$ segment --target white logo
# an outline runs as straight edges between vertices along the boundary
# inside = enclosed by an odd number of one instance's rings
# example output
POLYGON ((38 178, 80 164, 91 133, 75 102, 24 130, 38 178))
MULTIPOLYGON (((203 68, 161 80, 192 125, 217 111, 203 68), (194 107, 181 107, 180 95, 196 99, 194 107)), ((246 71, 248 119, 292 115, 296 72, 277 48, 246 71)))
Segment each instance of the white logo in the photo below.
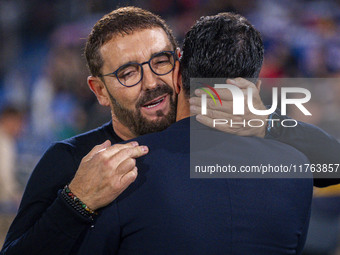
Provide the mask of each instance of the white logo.
MULTIPOLYGON (((302 105, 308 102, 311 98, 311 94, 309 90, 303 88, 295 87, 281 87, 281 111, 282 115, 286 115, 287 109, 287 105, 294 105, 305 115, 313 115, 302 105), (286 95, 290 93, 299 93, 305 96, 302 98, 288 98, 286 95)), ((223 84, 215 84, 214 88, 225 88, 229 90, 232 94, 233 100, 233 115, 244 115, 244 94, 241 89, 233 85, 223 84)), ((254 108, 253 103, 253 88, 248 87, 247 92, 247 101, 248 107, 251 112, 256 115, 269 115, 275 111, 277 107, 278 103, 278 88, 274 87, 272 90, 272 95, 273 100, 272 105, 270 109, 262 110, 258 110, 254 108)), ((201 109, 201 114, 206 116, 207 109, 207 105, 206 94, 202 94, 201 101, 202 108, 201 109)))

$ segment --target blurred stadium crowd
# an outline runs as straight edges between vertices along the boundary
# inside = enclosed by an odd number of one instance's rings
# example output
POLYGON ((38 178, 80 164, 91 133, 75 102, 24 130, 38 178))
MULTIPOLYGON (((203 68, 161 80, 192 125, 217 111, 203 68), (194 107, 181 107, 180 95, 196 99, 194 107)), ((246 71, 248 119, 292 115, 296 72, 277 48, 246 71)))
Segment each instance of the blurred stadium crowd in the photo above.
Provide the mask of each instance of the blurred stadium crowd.
MULTIPOLYGON (((14 105, 25 111, 25 124, 18 142, 17 176, 23 188, 32 170, 44 151, 51 142, 69 137, 97 126, 109 120, 110 114, 107 109, 100 107, 85 82, 88 74, 82 52, 87 35, 94 24, 102 15, 118 7, 129 5, 139 6, 158 14, 165 19, 172 29, 180 44, 185 33, 201 15, 211 15, 225 11, 234 11, 247 17, 263 35, 265 46, 265 61, 261 74, 262 78, 281 78, 285 77, 324 78, 340 78, 340 1, 282 0, 259 0, 255 1, 235 0, 178 0, 170 1, 148 0, 143 1, 85 0, 0 0, 0 109, 8 105, 14 105)), ((313 88, 317 97, 317 103, 314 107, 316 113, 314 118, 306 120, 324 128, 339 139, 340 135, 340 85, 326 86, 321 85, 313 88)), ((264 87, 265 92, 270 87, 264 87)))

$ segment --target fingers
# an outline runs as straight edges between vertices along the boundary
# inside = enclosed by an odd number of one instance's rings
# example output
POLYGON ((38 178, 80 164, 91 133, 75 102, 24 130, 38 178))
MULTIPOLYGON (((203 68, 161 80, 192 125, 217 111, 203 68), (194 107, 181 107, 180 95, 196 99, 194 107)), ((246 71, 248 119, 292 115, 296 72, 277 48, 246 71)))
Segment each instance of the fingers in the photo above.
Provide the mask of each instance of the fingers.
MULTIPOLYGON (((207 112, 209 112, 209 110, 214 110, 231 114, 233 113, 233 102, 231 101, 222 101, 222 106, 219 102, 215 104, 212 99, 207 99, 207 112)), ((190 101, 190 110, 192 114, 200 114, 201 112, 201 102, 200 98, 194 97, 196 98, 191 98, 190 101), (191 104, 191 101, 192 102, 194 103, 191 104)))
MULTIPOLYGON (((232 113, 229 113, 217 110, 207 109, 207 111, 205 115, 204 116, 214 119, 224 119, 233 118, 233 117, 232 113)), ((191 106, 190 109, 191 114, 194 115, 201 115, 201 107, 191 106)))
POLYGON ((84 160, 88 160, 92 158, 93 156, 99 152, 104 150, 110 146, 111 146, 111 144, 110 140, 106 140, 105 142, 94 147, 84 158, 84 160))
MULTIPOLYGON (((226 111, 223 109, 228 109, 232 110, 233 103, 230 99, 230 101, 227 101, 221 100, 222 104, 218 101, 214 100, 216 101, 216 105, 215 103, 212 99, 208 98, 207 99, 207 108, 211 109, 220 110, 226 111)), ((189 99, 190 105, 191 106, 196 106, 201 107, 201 98, 199 97, 193 97, 189 99)))
MULTIPOLYGON (((243 78, 237 78, 233 79, 227 79, 226 82, 228 84, 236 86, 242 90, 245 95, 246 90, 250 87, 254 89, 257 89, 257 86, 251 82, 243 78)), ((233 100, 233 97, 231 91, 228 89, 218 88, 220 89, 216 88, 215 89, 221 100, 225 100, 228 101, 233 100)), ((204 90, 198 89, 196 90, 195 91, 195 95, 199 97, 201 97, 202 94, 205 94, 204 90)), ((214 95, 216 94, 212 91, 211 93, 214 95)), ((218 96, 216 99, 217 100, 218 96)))
POLYGON ((86 156, 89 160, 93 158, 98 162, 102 162, 110 166, 114 169, 124 161, 129 158, 134 159, 145 155, 149 151, 147 146, 139 146, 137 142, 135 141, 129 143, 123 144, 116 144, 112 146, 101 149, 103 147, 97 146, 86 156), (92 158, 88 157, 92 155, 92 158))
POLYGON ((124 190, 125 188, 125 187, 129 186, 132 182, 134 182, 137 177, 138 173, 138 171, 137 167, 135 167, 130 171, 129 171, 121 177, 120 182, 124 190))
POLYGON ((112 178, 112 182, 117 183, 117 190, 119 190, 119 194, 127 188, 136 179, 138 174, 136 164, 136 159, 135 159, 148 153, 148 147, 144 146, 138 146, 136 147, 123 149, 112 158, 118 165, 116 169, 113 169, 112 173, 115 178, 112 178), (116 182, 116 178, 118 178, 120 182, 116 182))
POLYGON ((236 124, 230 125, 229 121, 231 120, 222 118, 226 122, 223 122, 223 124, 218 121, 214 123, 214 118, 211 118, 204 115, 197 115, 196 118, 196 120, 204 125, 224 132, 230 133, 234 133, 235 128, 236 129, 238 129, 243 125, 241 124, 236 124))
POLYGON ((124 160, 118 165, 117 169, 118 169, 117 173, 120 174, 124 175, 125 174, 130 171, 135 167, 136 167, 136 159, 132 158, 128 158, 124 160), (120 170, 121 169, 123 170, 120 170))
POLYGON ((98 153, 96 160, 106 165, 108 169, 110 169, 116 174, 121 175, 125 174, 129 171, 134 167, 135 167, 136 163, 135 159, 145 155, 149 152, 148 146, 138 146, 138 142, 132 142, 125 144, 116 144, 107 149, 101 153, 98 153))
POLYGON ((116 175, 120 176, 120 185, 122 190, 123 190, 127 187, 133 182, 134 182, 137 177, 138 174, 136 164, 136 158, 137 158, 144 155, 148 153, 148 147, 146 146, 137 146, 139 147, 131 148, 127 148, 122 150, 118 153, 115 156, 116 163, 120 162, 119 163, 118 167, 116 169, 116 175))
POLYGON ((196 118, 197 121, 204 125, 209 127, 214 128, 213 121, 213 119, 203 115, 197 115, 196 118))
POLYGON ((149 152, 148 146, 139 146, 137 142, 132 142, 124 144, 116 144, 112 146, 109 140, 102 144, 95 146, 81 162, 75 175, 70 184, 70 187, 75 195, 90 207, 95 210, 104 206, 111 202, 115 199, 136 179, 137 175, 136 158, 141 157, 149 152))
POLYGON ((201 106, 201 98, 199 97, 193 97, 189 99, 190 106, 193 105, 197 106, 201 106))
POLYGON ((134 141, 124 144, 116 144, 110 147, 110 141, 105 141, 104 143, 96 146, 89 152, 89 154, 84 157, 83 161, 88 161, 95 157, 96 157, 98 161, 104 161, 108 162, 112 160, 114 162, 118 165, 129 157, 133 158, 137 158, 142 156, 148 153, 148 146, 138 146, 138 142, 134 141))
POLYGON ((231 79, 227 79, 227 84, 235 85, 236 86, 240 88, 241 89, 248 89, 246 88, 251 87, 256 88, 256 86, 251 82, 250 81, 243 78, 237 77, 239 78, 231 79))
POLYGON ((262 83, 261 79, 260 81, 259 79, 256 83, 256 87, 258 90, 259 91, 260 91, 262 83))
POLYGON ((113 157, 112 160, 118 165, 117 170, 117 174, 125 175, 123 174, 125 174, 133 168, 136 164, 136 158, 146 155, 148 152, 148 147, 146 146, 140 146, 133 148, 129 148, 122 150, 113 157))
MULTIPOLYGON (((230 118, 234 119, 239 117, 233 115, 234 101, 230 90, 221 88, 215 90, 222 100, 219 102, 215 97, 215 101, 211 98, 208 97, 206 101, 207 104, 205 116, 211 118, 230 118)), ((266 110, 266 108, 263 104, 255 84, 245 79, 241 78, 236 78, 234 79, 227 79, 227 83, 237 86, 241 89, 244 95, 244 119, 249 120, 249 119, 258 118, 262 119, 261 116, 257 116, 257 115, 250 111, 249 104, 247 104, 248 100, 248 88, 253 88, 252 99, 252 106, 257 110, 266 110)), ((201 103, 202 99, 199 97, 193 97, 189 99, 190 105, 190 110, 193 115, 197 114, 201 114, 201 103)), ((197 95, 204 93, 202 90, 197 90, 197 95)))
POLYGON ((120 150, 124 148, 138 146, 138 143, 134 141, 126 144, 116 144, 112 146, 111 147, 111 142, 108 140, 105 141, 105 142, 94 147, 83 159, 85 161, 91 160, 94 156, 105 153, 109 155, 112 155, 116 153, 120 150))
MULTIPOLYGON (((225 100, 229 101, 233 99, 233 97, 231 91, 229 89, 217 88, 215 90, 219 96, 221 100, 225 100)), ((202 94, 206 94, 205 92, 199 89, 197 89, 195 90, 195 94, 200 100, 202 94)), ((214 97, 216 100, 217 101, 219 100, 215 92, 211 92, 214 97)), ((205 88, 208 90, 210 90, 211 89, 205 88)))
POLYGON ((115 144, 112 146, 108 147, 104 150, 99 151, 97 154, 102 154, 106 157, 110 157, 116 154, 120 151, 127 148, 133 148, 138 146, 139 145, 138 142, 134 141, 124 144, 115 144))
POLYGON ((196 120, 204 125, 220 131, 237 135, 242 136, 256 136, 262 138, 264 138, 267 124, 266 122, 262 122, 265 124, 258 126, 250 126, 249 122, 234 117, 232 118, 211 118, 205 115, 197 115, 196 120))
POLYGON ((134 182, 137 177, 137 173, 136 160, 133 158, 129 158, 125 160, 117 167, 117 174, 120 175, 120 184, 122 187, 124 189, 133 182, 134 182))

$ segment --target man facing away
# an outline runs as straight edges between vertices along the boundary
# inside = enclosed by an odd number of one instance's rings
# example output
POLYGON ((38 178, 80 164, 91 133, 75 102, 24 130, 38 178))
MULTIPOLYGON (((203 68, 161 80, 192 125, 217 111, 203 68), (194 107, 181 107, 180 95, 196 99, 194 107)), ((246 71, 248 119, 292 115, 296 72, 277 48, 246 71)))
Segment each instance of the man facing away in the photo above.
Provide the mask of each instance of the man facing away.
MULTIPOLYGON (((189 162, 190 153, 197 153, 190 150, 190 129, 200 140, 195 143, 206 146, 200 150, 206 158, 210 157, 235 166, 267 164, 277 165, 302 164, 309 162, 302 153, 291 147, 278 142, 254 137, 243 137, 217 132, 213 137, 209 135, 212 130, 198 123, 190 125, 189 101, 190 77, 239 77, 243 74, 256 79, 262 66, 263 54, 263 47, 261 36, 247 20, 241 16, 229 13, 222 13, 215 16, 201 18, 191 29, 185 37, 181 67, 176 62, 174 70, 174 90, 178 95, 177 122, 164 131, 135 138, 139 143, 148 145, 150 152, 145 157, 137 159, 138 177, 117 199, 102 211, 93 228, 88 231, 77 254, 216 254, 258 255, 301 254, 308 228, 313 184, 311 179, 190 179, 189 162), (233 69, 226 68, 225 64, 231 58, 233 69)), ((156 29, 152 28, 134 32, 115 39, 130 42, 148 33, 154 33, 156 29)), ((147 39, 142 47, 148 47, 147 39)))
MULTIPOLYGON (((148 148, 133 142, 122 144, 117 143, 151 132, 161 131, 176 120, 176 100, 186 102, 185 93, 175 93, 173 83, 175 78, 179 80, 173 69, 178 70, 177 51, 177 44, 171 32, 162 19, 147 11, 132 6, 115 10, 98 21, 94 27, 87 42, 86 53, 88 64, 92 75, 88 79, 89 86, 96 95, 100 104, 111 107, 113 120, 99 128, 64 141, 56 143, 49 148, 35 168, 25 191, 18 214, 9 231, 1 254, 74 254, 82 241, 85 233, 89 230, 98 216, 92 211, 99 211, 117 198, 137 177, 136 158, 144 155, 148 152, 148 148)), ((339 145, 321 133, 323 143, 335 145, 325 148, 330 149, 339 145)), ((285 141, 297 142, 295 132, 292 136, 285 132, 285 141)), ((303 147, 303 142, 311 138, 302 135, 299 139, 302 151, 311 149, 303 147)), ((177 119, 186 117, 183 111, 179 109, 177 119)), ((320 155, 333 155, 325 150, 320 155)), ((165 156, 164 163, 169 162, 165 156)), ((315 137, 321 132, 315 132, 315 137)))

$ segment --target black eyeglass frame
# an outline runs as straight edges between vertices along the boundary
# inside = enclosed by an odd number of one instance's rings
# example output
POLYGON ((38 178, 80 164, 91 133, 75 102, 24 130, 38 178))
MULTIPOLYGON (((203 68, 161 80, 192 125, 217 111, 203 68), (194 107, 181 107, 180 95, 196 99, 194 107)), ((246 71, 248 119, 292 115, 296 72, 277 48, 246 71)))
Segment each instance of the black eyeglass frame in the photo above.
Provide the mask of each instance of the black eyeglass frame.
POLYGON ((155 74, 159 76, 167 75, 168 74, 174 70, 175 64, 178 59, 175 51, 162 51, 157 53, 149 59, 149 60, 142 63, 133 62, 125 64, 121 66, 113 72, 103 75, 99 75, 98 77, 110 76, 114 75, 118 81, 119 83, 125 87, 132 87, 137 85, 143 78, 143 65, 148 64, 151 71, 155 74), (132 64, 136 64, 140 66, 141 70, 141 76, 140 80, 136 83, 132 85, 124 85, 119 79, 117 75, 118 71, 127 66, 131 65, 132 64), (154 71, 150 63, 153 58, 163 53, 170 53, 173 57, 174 59, 174 63, 172 68, 171 69, 171 70, 164 74, 159 74, 154 71))

